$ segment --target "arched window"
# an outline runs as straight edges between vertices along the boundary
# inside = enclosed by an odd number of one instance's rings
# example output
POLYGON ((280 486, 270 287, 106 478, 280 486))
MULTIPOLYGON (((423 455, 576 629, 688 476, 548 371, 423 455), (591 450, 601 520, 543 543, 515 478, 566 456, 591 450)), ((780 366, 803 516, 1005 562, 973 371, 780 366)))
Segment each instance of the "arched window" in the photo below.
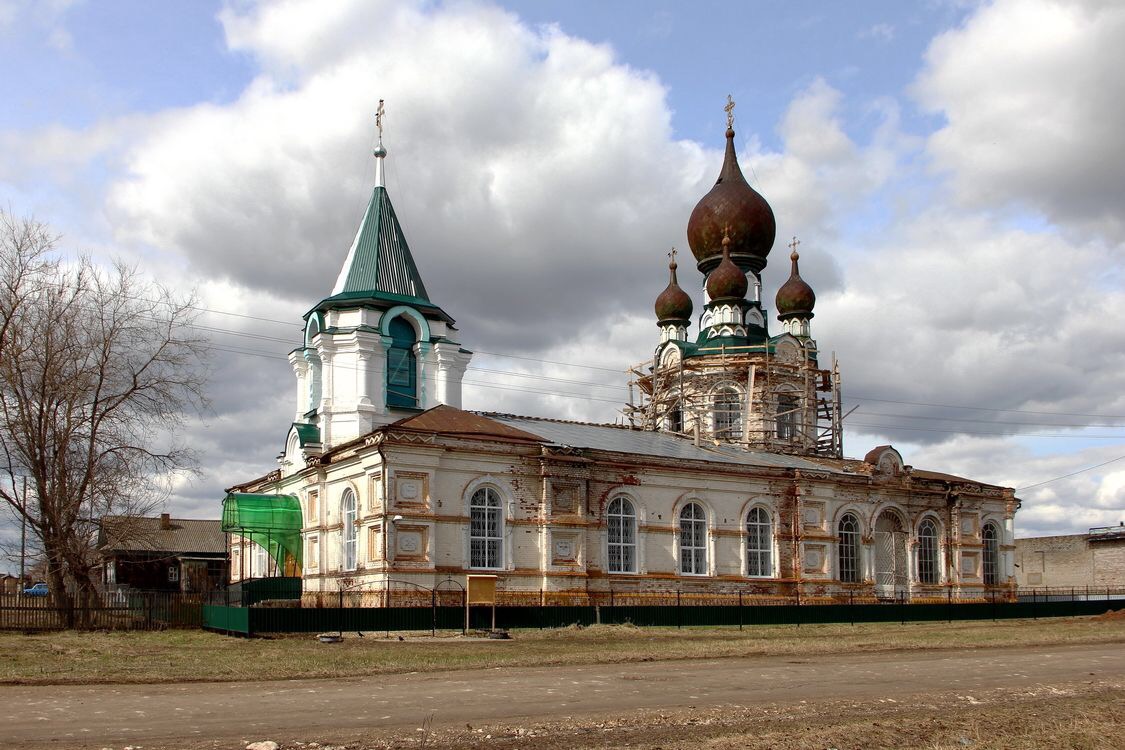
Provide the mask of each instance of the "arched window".
POLYGON ((853 583, 859 582, 859 544, 860 538, 858 521, 854 515, 847 513, 841 519, 838 526, 838 574, 840 582, 853 583))
POLYGON ((680 570, 681 574, 698 575, 707 575, 707 529, 706 514, 702 506, 697 503, 688 503, 681 511, 679 515, 680 549, 680 570))
POLYGON ((936 584, 940 582, 938 559, 938 537, 937 526, 931 518, 925 518, 919 526, 918 531, 917 564, 917 577, 919 582, 923 584, 936 584))
POLYGON ((746 518, 747 541, 747 576, 754 577, 769 577, 773 575, 772 564, 772 552, 773 542, 772 525, 768 512, 759 506, 750 510, 746 518))
POLYGON ((343 522, 342 535, 342 571, 355 571, 357 557, 356 552, 357 534, 356 527, 357 509, 355 492, 349 488, 344 491, 342 498, 342 518, 343 522))
POLYGON ((470 500, 470 568, 497 569, 502 568, 503 558, 503 518, 501 497, 497 491, 489 487, 483 487, 475 491, 470 500))
POLYGON ((612 573, 636 573, 636 516, 633 504, 625 497, 616 497, 610 503, 607 510, 608 551, 608 570, 612 573))
POLYGON ((714 434, 716 438, 733 440, 741 438, 741 400, 738 392, 731 388, 723 388, 716 392, 713 402, 713 416, 714 434))
POLYGON ((794 440, 797 436, 799 421, 799 398, 793 394, 780 394, 777 399, 776 430, 777 437, 782 440, 794 440))
POLYGON ((390 322, 388 329, 392 342, 387 351, 386 392, 386 402, 389 407, 418 407, 417 388, 417 365, 414 347, 416 340, 414 329, 404 317, 400 316, 390 322))
POLYGON ((995 523, 990 522, 985 524, 982 530, 983 552, 983 577, 985 585, 995 585, 999 583, 999 534, 995 523))

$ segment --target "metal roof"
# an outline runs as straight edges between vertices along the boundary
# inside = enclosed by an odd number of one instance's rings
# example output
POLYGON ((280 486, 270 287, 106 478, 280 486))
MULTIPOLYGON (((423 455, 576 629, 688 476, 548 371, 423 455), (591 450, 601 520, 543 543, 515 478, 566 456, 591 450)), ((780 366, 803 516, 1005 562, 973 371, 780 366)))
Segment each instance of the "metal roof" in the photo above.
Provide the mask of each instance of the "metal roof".
POLYGON ((398 295, 428 302, 428 296, 385 187, 377 185, 331 295, 366 293, 384 293, 398 295))
POLYGON ((108 516, 103 518, 98 543, 99 548, 108 552, 151 552, 227 554, 226 534, 221 530, 220 520, 209 520, 169 519, 170 529, 161 529, 161 517, 108 516))
POLYGON ((554 446, 589 449, 673 459, 706 461, 739 465, 847 473, 825 462, 814 462, 798 456, 747 450, 727 445, 701 444, 697 447, 692 439, 672 434, 641 430, 622 426, 589 424, 501 414, 484 413, 490 419, 539 436, 554 446))

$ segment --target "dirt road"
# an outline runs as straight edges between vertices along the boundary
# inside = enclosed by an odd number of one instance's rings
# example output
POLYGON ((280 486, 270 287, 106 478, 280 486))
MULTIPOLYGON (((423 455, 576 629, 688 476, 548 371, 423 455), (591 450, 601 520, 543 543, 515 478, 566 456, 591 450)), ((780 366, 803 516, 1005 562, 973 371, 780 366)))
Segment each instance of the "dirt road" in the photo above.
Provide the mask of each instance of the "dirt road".
POLYGON ((528 669, 500 669, 327 680, 164 685, 0 687, 0 745, 6 748, 92 748, 142 746, 147 750, 204 746, 241 748, 246 741, 345 740, 370 731, 413 730, 432 714, 435 728, 494 722, 547 721, 574 717, 611 716, 634 710, 846 700, 893 700, 934 691, 974 691, 1125 679, 1125 649, 1118 644, 1026 648, 837 655, 805 660, 782 657, 681 661, 528 669))

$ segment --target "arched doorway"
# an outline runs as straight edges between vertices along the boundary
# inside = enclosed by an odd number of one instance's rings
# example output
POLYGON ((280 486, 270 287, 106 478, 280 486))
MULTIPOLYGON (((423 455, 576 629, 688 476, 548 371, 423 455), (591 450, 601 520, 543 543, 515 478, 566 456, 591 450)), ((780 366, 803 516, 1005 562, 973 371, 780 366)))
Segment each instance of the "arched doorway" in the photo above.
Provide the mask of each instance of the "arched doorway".
POLYGON ((876 521, 874 530, 876 595, 881 598, 895 597, 897 592, 906 592, 908 583, 907 546, 907 536, 903 520, 896 511, 886 510, 881 513, 876 521))

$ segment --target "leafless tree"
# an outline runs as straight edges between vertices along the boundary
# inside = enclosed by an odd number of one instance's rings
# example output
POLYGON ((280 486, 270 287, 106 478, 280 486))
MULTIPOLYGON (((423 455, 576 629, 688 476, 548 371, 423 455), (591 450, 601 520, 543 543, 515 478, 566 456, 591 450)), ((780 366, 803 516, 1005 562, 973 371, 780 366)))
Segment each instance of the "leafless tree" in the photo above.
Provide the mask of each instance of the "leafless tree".
POLYGON ((0 498, 33 535, 47 566, 47 579, 56 605, 65 612, 68 626, 81 626, 82 605, 92 602, 96 561, 93 549, 100 519, 107 515, 142 515, 160 501, 160 488, 194 465, 190 451, 177 442, 177 432, 189 414, 205 405, 205 344, 192 325, 197 312, 192 299, 177 298, 163 288, 144 280, 136 269, 119 263, 105 270, 86 257, 67 263, 53 255, 57 239, 45 225, 0 211, 0 455, 8 481, 0 481, 0 498), (18 477, 27 479, 29 490, 26 504, 15 490, 18 477))

